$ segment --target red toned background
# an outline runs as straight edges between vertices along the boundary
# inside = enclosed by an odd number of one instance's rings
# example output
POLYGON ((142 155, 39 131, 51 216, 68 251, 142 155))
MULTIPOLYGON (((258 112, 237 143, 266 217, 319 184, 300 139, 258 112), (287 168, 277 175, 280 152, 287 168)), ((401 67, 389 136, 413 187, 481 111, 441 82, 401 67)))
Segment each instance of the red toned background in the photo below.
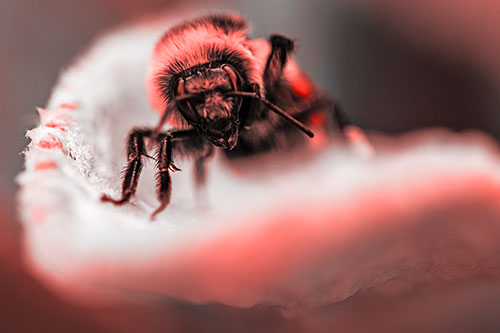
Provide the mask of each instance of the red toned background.
MULTIPOLYGON (((27 143, 24 132, 37 124, 36 106, 44 106, 59 72, 102 30, 137 16, 163 9, 175 10, 179 3, 166 0, 81 0, 65 1, 5 0, 0 3, 0 104, 2 115, 0 126, 1 155, 0 162, 0 190, 2 222, 0 228, 0 322, 3 331, 159 331, 318 331, 326 327, 343 331, 371 330, 390 331, 416 330, 455 331, 487 330, 499 327, 500 289, 486 281, 467 285, 448 284, 414 291, 404 297, 375 295, 368 292, 298 318, 286 319, 275 308, 234 309, 219 305, 198 306, 171 301, 148 305, 123 305, 100 309, 91 309, 68 304, 51 293, 24 269, 20 259, 21 226, 16 222, 14 177, 22 168, 22 157, 19 153, 27 143)), ((500 133, 499 91, 500 75, 499 45, 500 29, 500 6, 496 0, 460 2, 452 0, 304 1, 229 1, 223 2, 237 9, 255 25, 255 35, 262 37, 276 31, 298 40, 297 59, 314 79, 340 102, 352 120, 366 128, 389 133, 398 133, 422 127, 443 126, 455 129, 478 128, 498 137, 500 133)), ((210 6, 204 1, 199 7, 217 10, 223 3, 214 1, 210 6)))

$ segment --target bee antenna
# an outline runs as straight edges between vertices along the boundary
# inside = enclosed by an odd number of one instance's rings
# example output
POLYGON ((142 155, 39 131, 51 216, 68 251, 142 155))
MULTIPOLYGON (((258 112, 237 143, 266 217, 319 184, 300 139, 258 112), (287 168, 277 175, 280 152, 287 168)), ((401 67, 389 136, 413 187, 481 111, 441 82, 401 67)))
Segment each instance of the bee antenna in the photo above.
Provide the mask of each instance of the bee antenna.
POLYGON ((153 141, 157 138, 167 119, 168 115, 172 112, 176 105, 176 101, 174 99, 174 102, 168 103, 167 106, 162 114, 160 119, 157 125, 153 130, 152 137, 153 141))
POLYGON ((199 100, 204 98, 199 94, 195 93, 191 93, 189 94, 183 94, 185 95, 175 97, 174 102, 176 103, 191 99, 197 99, 199 100))
POLYGON ((259 101, 263 104, 269 109, 285 119, 294 125, 303 132, 307 135, 312 138, 314 137, 314 133, 306 125, 299 121, 294 118, 276 105, 256 93, 252 92, 233 91, 225 94, 225 96, 230 97, 235 96, 248 97, 253 98, 259 101))

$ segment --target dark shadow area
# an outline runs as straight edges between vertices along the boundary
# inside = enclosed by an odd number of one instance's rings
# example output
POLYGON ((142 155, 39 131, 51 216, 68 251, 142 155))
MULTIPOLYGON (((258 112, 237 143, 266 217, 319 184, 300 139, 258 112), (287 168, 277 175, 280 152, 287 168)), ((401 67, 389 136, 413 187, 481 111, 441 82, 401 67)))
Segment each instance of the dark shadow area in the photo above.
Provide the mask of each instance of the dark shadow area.
POLYGON ((342 22, 335 25, 340 28, 335 32, 338 43, 332 48, 337 62, 331 73, 339 85, 339 98, 350 116, 363 127, 388 133, 400 133, 426 127, 446 127, 454 130, 477 129, 488 132, 496 137, 500 137, 500 126, 491 120, 496 118, 496 111, 500 105, 495 88, 488 78, 481 74, 473 63, 460 59, 447 58, 425 49, 418 49, 385 26, 355 12, 346 11, 345 15, 341 15, 342 22))

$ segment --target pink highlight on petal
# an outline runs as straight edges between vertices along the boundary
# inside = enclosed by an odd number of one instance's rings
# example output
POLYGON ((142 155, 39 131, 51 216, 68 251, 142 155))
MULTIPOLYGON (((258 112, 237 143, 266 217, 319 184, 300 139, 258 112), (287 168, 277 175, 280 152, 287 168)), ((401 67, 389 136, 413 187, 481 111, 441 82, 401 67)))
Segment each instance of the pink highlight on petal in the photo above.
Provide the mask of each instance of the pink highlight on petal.
POLYGON ((62 142, 56 137, 49 134, 43 138, 38 144, 39 148, 50 149, 60 149, 62 152, 63 150, 62 142))
POLYGON ((61 125, 62 124, 49 123, 44 126, 49 127, 62 130, 63 131, 67 130, 66 129, 65 126, 61 125))
POLYGON ((75 110, 77 107, 78 109, 79 103, 77 102, 63 102, 58 105, 58 108, 62 109, 75 110))
POLYGON ((68 121, 67 123, 66 117, 59 117, 57 118, 52 120, 45 124, 46 127, 49 127, 57 129, 64 131, 66 131, 66 127, 68 126, 68 121))
POLYGON ((53 161, 40 161, 42 162, 37 162, 34 167, 34 170, 37 171, 48 170, 57 168, 57 164, 53 161))

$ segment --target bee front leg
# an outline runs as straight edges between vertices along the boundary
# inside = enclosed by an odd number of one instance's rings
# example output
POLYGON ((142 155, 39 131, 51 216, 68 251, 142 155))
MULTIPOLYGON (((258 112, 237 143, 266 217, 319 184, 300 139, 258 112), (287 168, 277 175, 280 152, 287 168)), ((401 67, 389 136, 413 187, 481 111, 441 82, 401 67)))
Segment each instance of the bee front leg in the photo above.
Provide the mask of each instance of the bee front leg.
POLYGON ((122 186, 122 194, 121 198, 117 200, 112 198, 107 195, 102 195, 101 200, 104 202, 111 202, 116 205, 121 205, 127 203, 136 191, 139 177, 143 167, 142 157, 147 156, 144 141, 144 137, 151 135, 151 130, 134 128, 129 135, 127 144, 128 158, 127 164, 124 175, 122 186))
POLYGON ((158 199, 160 202, 160 206, 153 212, 151 216, 151 220, 154 220, 157 214, 161 212, 166 208, 170 201, 171 193, 171 178, 169 172, 170 170, 175 171, 180 170, 172 163, 172 136, 169 134, 164 134, 160 136, 159 135, 158 139, 160 143, 159 148, 157 155, 157 166, 158 170, 157 177, 157 189, 158 199))
POLYGON ((345 129, 347 121, 347 117, 346 115, 340 107, 338 103, 334 103, 332 102, 331 104, 333 109, 332 116, 334 122, 341 136, 345 136, 345 129))

